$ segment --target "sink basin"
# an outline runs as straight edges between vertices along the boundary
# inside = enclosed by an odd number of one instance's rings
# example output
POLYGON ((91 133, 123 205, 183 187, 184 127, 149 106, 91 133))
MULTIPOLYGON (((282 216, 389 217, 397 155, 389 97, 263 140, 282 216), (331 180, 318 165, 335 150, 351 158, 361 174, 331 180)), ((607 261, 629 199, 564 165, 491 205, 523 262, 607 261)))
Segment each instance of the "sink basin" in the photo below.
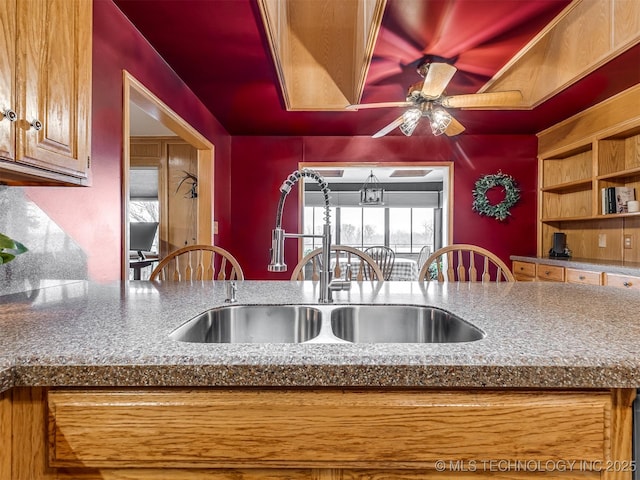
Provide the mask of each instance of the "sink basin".
POLYGON ((411 305, 226 305, 209 310, 193 318, 176 329, 169 335, 171 339, 184 342, 207 343, 420 343, 444 343, 476 341, 484 337, 483 331, 449 312, 434 307, 411 305))
POLYGON ((431 307, 406 305, 356 305, 335 308, 331 313, 331 327, 333 332, 337 337, 350 342, 359 343, 442 343, 467 342, 479 340, 484 337, 484 332, 473 325, 450 313, 443 310, 431 307))
POLYGON ((195 317, 173 331, 170 335, 172 339, 185 342, 212 343, 298 343, 307 341, 319 334, 322 323, 321 312, 317 309, 309 306, 293 305, 230 305, 209 310, 195 317))

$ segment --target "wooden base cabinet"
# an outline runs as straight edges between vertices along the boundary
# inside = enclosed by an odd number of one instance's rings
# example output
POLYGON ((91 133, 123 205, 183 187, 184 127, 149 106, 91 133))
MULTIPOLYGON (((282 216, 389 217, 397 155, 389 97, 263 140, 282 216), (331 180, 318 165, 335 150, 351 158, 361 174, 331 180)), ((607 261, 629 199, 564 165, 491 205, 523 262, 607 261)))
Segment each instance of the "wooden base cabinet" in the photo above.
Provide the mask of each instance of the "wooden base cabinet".
POLYGON ((334 389, 64 389, 18 388, 4 394, 4 401, 0 403, 1 437, 11 446, 0 453, 1 479, 264 479, 355 480, 452 478, 580 478, 631 479, 632 390, 564 391, 469 391, 334 389), (608 469, 599 467, 615 461, 618 467, 608 469), (571 460, 576 471, 566 467, 571 460))

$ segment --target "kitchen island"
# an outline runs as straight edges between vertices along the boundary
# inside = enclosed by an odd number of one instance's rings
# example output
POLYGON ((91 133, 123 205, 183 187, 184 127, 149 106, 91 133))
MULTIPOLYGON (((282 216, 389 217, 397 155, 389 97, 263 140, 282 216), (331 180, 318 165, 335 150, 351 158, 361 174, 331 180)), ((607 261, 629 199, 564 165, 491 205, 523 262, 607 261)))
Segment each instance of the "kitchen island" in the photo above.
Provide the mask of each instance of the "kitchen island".
MULTIPOLYGON (((212 344, 175 342, 167 337, 172 330, 203 311, 224 304, 225 283, 163 284, 136 282, 106 285, 78 282, 0 297, 0 383, 3 389, 0 418, 4 418, 3 439, 14 447, 0 454, 0 478, 142 478, 161 478, 158 468, 175 468, 167 478, 342 478, 427 478, 450 475, 452 468, 474 460, 584 461, 578 468, 558 473, 559 463, 532 470, 552 470, 547 478, 631 478, 631 402, 640 383, 640 298, 632 291, 582 285, 542 283, 466 284, 420 284, 416 282, 354 283, 350 291, 335 293, 335 303, 429 305, 449 311, 485 331, 485 338, 472 342, 442 344, 212 344), (460 463, 447 463, 441 474, 438 459, 460 463), (620 462, 607 469, 596 462, 620 462)), ((315 304, 319 296, 312 282, 239 281, 237 296, 240 304, 315 304)), ((527 471, 516 477, 537 478, 538 472, 527 471)), ((497 473, 479 470, 474 475, 497 473)))

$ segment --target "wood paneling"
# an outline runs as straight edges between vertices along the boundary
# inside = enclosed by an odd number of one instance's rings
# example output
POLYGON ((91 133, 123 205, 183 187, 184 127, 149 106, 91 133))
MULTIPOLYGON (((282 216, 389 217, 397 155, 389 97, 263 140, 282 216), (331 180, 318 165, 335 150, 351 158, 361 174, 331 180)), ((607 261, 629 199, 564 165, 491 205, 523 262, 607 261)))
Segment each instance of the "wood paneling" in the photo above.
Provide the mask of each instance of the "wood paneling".
POLYGON ((591 139, 603 137, 616 130, 624 129, 626 125, 634 125, 640 117, 640 113, 637 107, 640 103, 640 84, 624 91, 619 94, 543 131, 538 134, 538 155, 546 158, 557 155, 561 152, 584 145, 591 139))
POLYGON ((279 2, 260 0, 258 3, 276 67, 287 110, 342 110, 347 104, 359 102, 386 0, 325 0, 321 1, 287 0, 279 2))
POLYGON ((12 404, 11 391, 0 393, 0 475, 0 479, 8 479, 12 478, 11 470, 12 454, 12 404))
POLYGON ((47 459, 46 400, 46 391, 42 388, 13 388, 12 431, 12 480, 54 480, 56 477, 54 469, 48 467, 47 459))
POLYGON ((613 3, 613 49, 620 49, 629 44, 637 43, 640 30, 640 12, 637 0, 615 0, 613 3))
POLYGON ((198 220, 198 197, 193 197, 190 191, 191 181, 185 178, 188 173, 199 177, 197 154, 197 150, 192 146, 181 141, 173 142, 169 141, 164 144, 166 153, 167 177, 167 217, 166 221, 167 231, 167 245, 161 245, 161 251, 163 256, 168 253, 188 245, 197 244, 198 220))
POLYGON ((51 464, 58 466, 143 466, 216 465, 221 467, 266 465, 354 467, 374 466, 389 468, 400 465, 427 468, 440 458, 572 458, 593 461, 609 457, 611 447, 609 425, 611 402, 608 393, 480 392, 371 391, 296 391, 216 390, 212 391, 53 391, 49 393, 51 464))
POLYGON ((534 108, 565 88, 592 72, 597 68, 622 53, 640 40, 640 2, 633 0, 614 0, 608 1, 576 0, 570 5, 538 35, 479 91, 490 92, 509 90, 520 90, 523 94, 523 104, 530 108, 534 108))

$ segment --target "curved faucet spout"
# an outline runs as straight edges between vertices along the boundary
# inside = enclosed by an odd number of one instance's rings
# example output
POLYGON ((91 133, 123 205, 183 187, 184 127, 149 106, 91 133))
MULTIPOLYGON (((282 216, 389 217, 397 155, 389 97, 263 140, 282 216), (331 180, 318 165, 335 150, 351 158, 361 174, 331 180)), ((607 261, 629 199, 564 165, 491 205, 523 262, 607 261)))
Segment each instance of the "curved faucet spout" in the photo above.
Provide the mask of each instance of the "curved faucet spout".
POLYGON ((330 191, 327 183, 317 171, 307 169, 293 171, 283 183, 280 188, 281 195, 278 204, 276 216, 276 226, 272 233, 272 243, 270 253, 270 262, 267 268, 272 272, 282 272, 288 270, 284 258, 284 238, 316 237, 322 239, 322 264, 320 274, 320 281, 321 285, 319 302, 324 303, 332 302, 329 284, 331 227, 330 222, 330 191), (292 188, 302 177, 308 177, 316 181, 319 185, 324 198, 325 207, 323 235, 289 234, 282 229, 282 216, 286 197, 292 188))
POLYGON ((290 174, 280 187, 281 194, 276 215, 276 229, 281 229, 282 223, 282 217, 285 200, 291 189, 302 177, 308 177, 316 181, 321 189, 324 198, 325 208, 325 212, 324 216, 325 224, 330 224, 330 191, 327 183, 323 177, 316 171, 309 169, 303 169, 301 170, 296 170, 290 174))

